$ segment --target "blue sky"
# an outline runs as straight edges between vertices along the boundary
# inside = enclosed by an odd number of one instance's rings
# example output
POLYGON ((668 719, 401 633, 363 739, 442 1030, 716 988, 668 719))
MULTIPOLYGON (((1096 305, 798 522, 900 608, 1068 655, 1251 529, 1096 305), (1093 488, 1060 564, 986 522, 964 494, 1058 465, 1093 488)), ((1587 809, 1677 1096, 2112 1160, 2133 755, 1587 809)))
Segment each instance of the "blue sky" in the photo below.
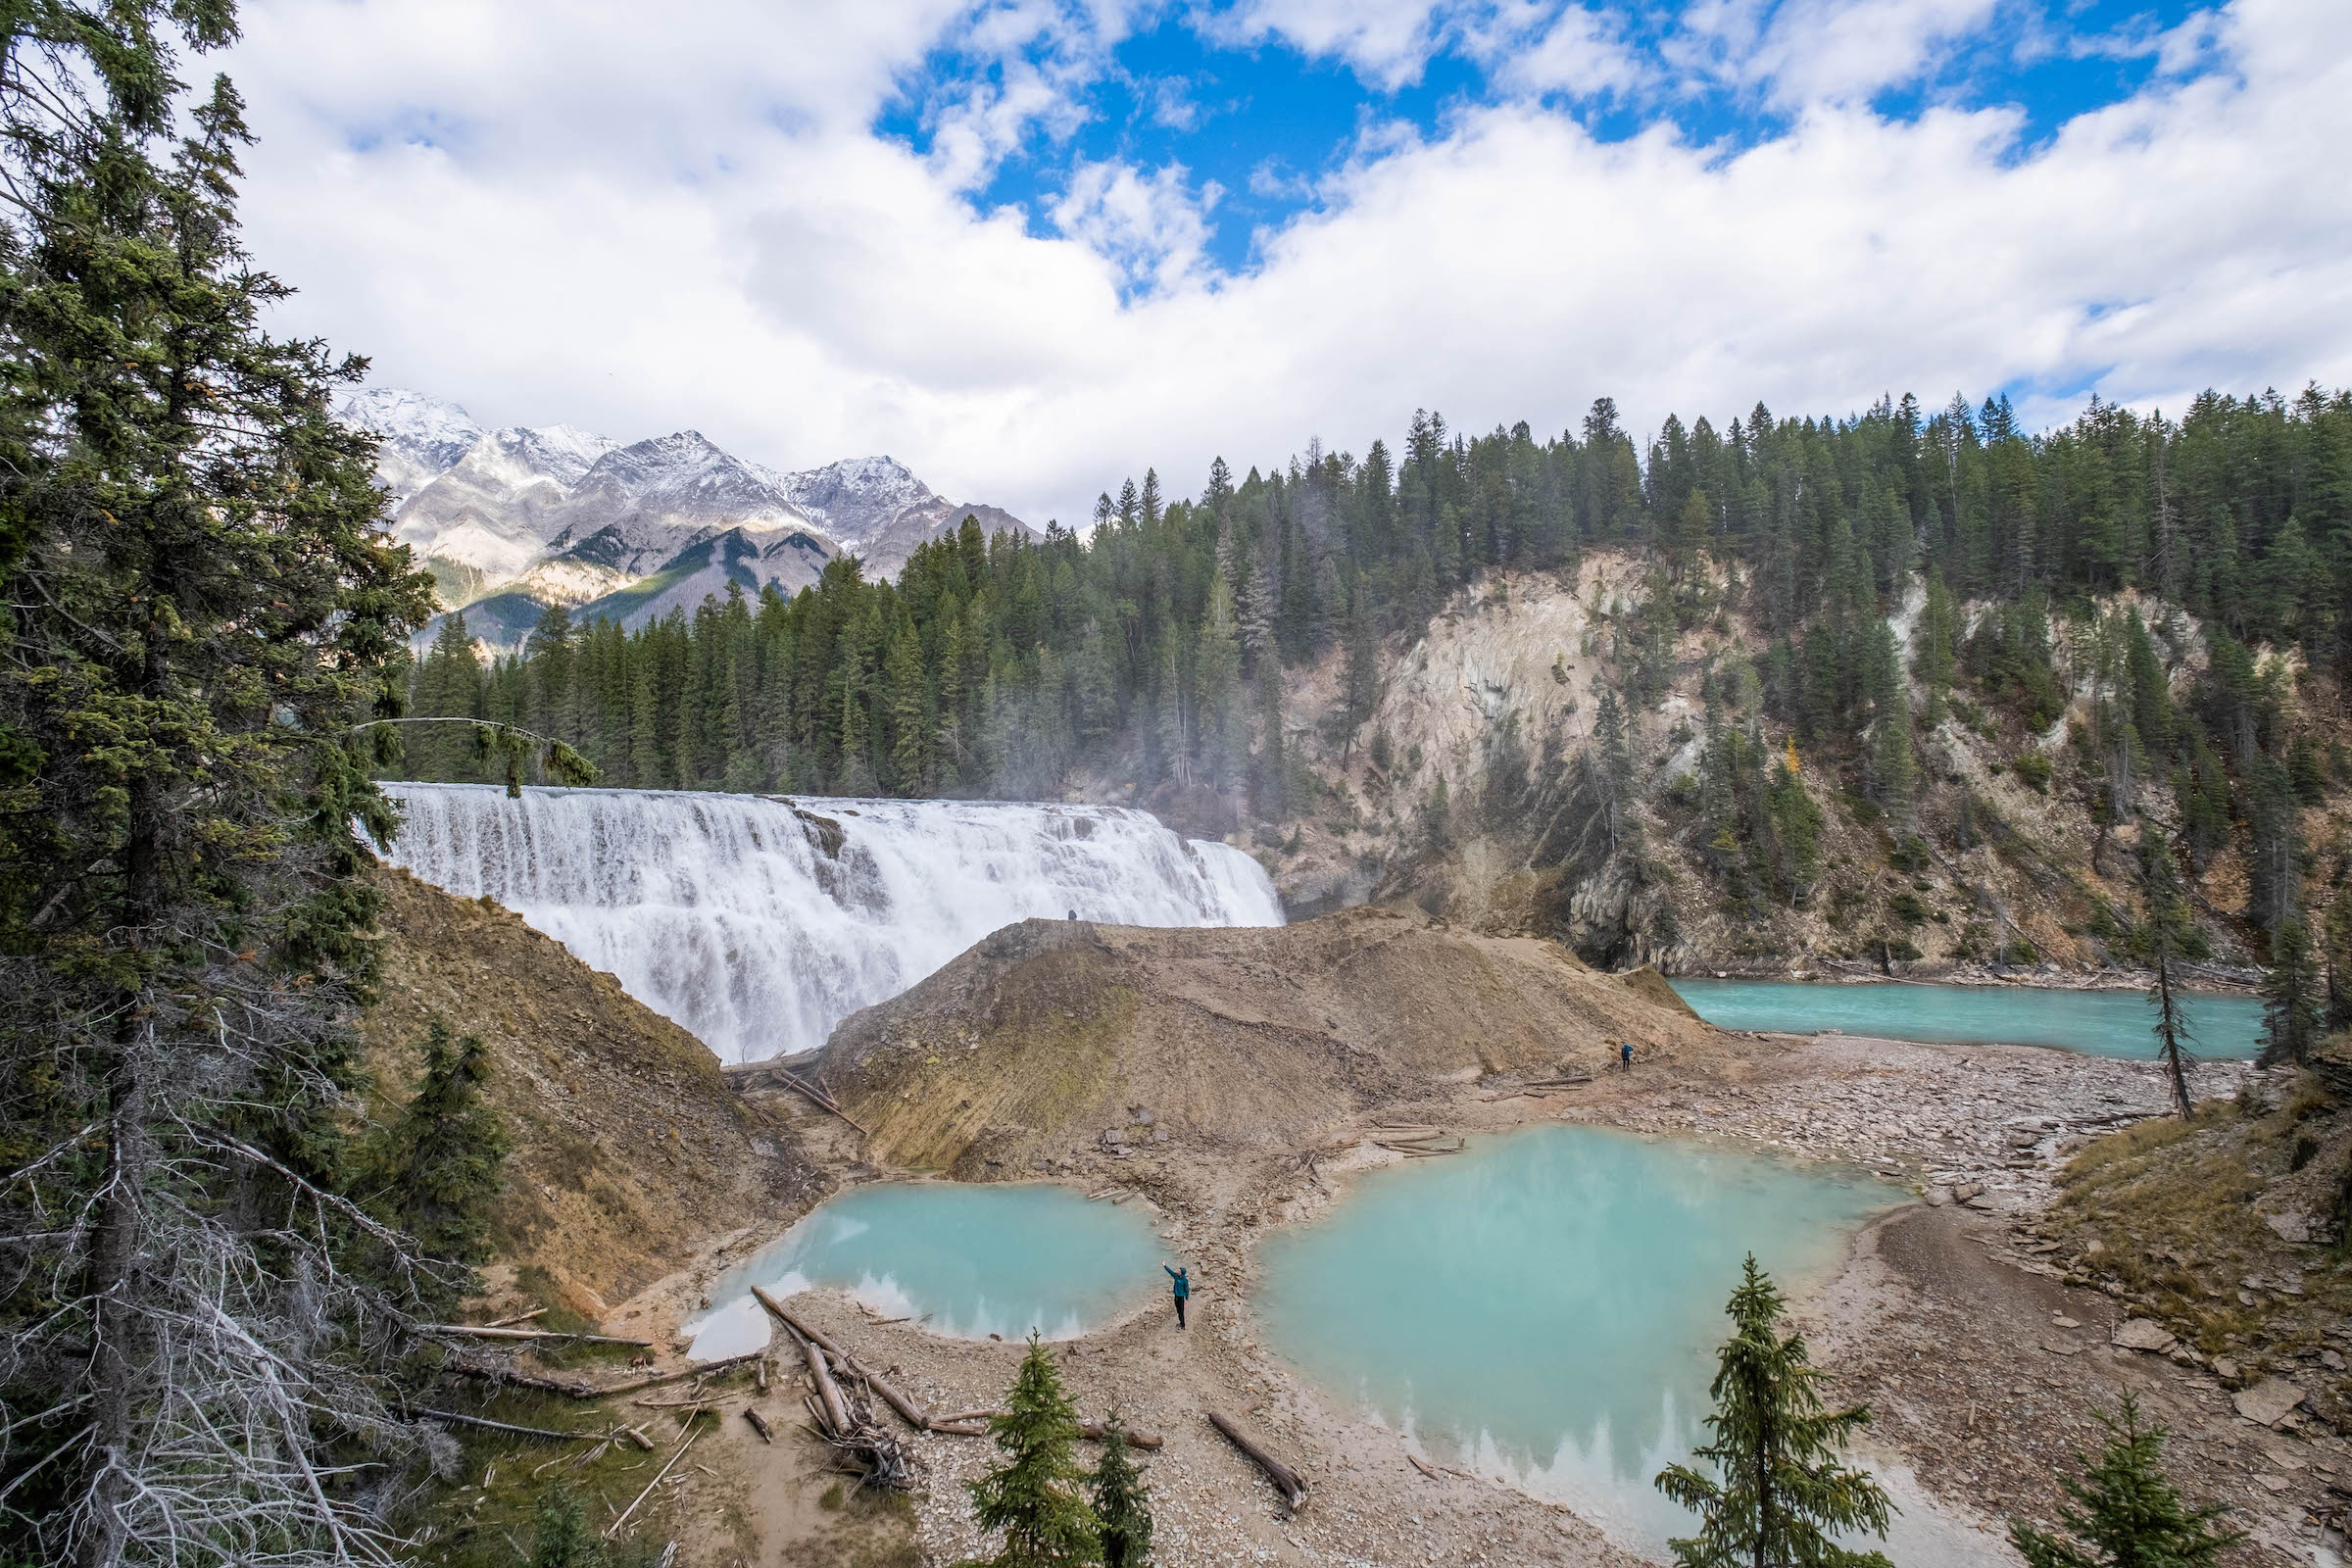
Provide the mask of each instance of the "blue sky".
MULTIPOLYGON (((1213 190, 1205 253, 1220 271, 1246 271, 1256 260, 1255 236, 1316 204, 1318 183, 1348 160, 1368 128, 1406 126, 1426 138, 1441 134, 1448 116, 1524 95, 1494 75, 1496 43, 1437 25, 1404 59, 1350 57, 1345 50, 1310 50, 1278 30, 1253 30, 1234 8, 1165 6, 1140 16, 1070 94, 1075 122, 1032 125, 971 196, 983 208, 1016 207, 1039 234, 1050 233, 1072 168, 1105 161, 1182 170, 1195 190, 1213 190)), ((2012 108, 2022 115, 2021 155, 2082 112, 2131 98, 2158 74, 2159 43, 2198 11, 2188 0, 2084 0, 2075 5, 1984 7, 1982 25, 1944 39, 1850 96, 1890 121, 1912 120, 1929 107, 2012 108)), ((1689 142, 1735 153, 1787 130, 1803 106, 1774 97, 1768 84, 1694 68, 1692 51, 1708 33, 1685 24, 1690 6, 1597 9, 1647 78, 1595 92, 1553 91, 1537 96, 1609 142, 1670 126, 1689 142)), ((1002 62, 950 40, 928 52, 874 122, 877 131, 930 156, 943 105, 1003 85, 1002 62)), ((1524 39, 1567 8, 1536 5, 1513 34, 1524 39)))
POLYGON ((302 289, 284 323, 374 357, 376 379, 453 398, 493 423, 571 422, 627 439, 692 425, 746 457, 794 467, 887 451, 951 496, 1066 519, 1149 465, 1176 491, 1196 489, 1211 459, 1279 464, 1313 438, 1354 452, 1431 407, 1460 427, 1570 429, 1594 396, 1613 396, 1636 428, 1752 407, 1840 415, 1909 390, 1931 404, 2006 390, 2033 426, 2070 419, 2085 396, 2173 409, 2200 390, 2352 383, 2352 192, 2336 150, 2352 141, 2352 8, 2337 0, 1696 0, 1683 6, 1492 0, 679 0, 652 29, 625 0, 485 8, 471 0, 247 0, 246 36, 225 62, 250 100, 247 212, 256 255, 302 289))

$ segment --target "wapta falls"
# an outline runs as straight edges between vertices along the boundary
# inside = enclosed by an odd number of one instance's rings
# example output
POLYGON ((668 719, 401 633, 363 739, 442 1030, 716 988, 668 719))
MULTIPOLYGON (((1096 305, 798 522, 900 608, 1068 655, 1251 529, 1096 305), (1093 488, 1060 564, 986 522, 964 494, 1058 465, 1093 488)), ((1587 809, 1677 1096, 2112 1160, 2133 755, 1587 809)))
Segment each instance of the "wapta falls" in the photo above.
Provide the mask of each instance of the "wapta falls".
POLYGON ((839 1019, 910 987, 990 932, 1025 918, 1065 916, 1141 927, 1281 925, 1282 906, 1266 874, 1246 853, 1213 842, 1182 839, 1144 811, 1088 806, 923 801, 789 799, 709 793, 529 788, 515 801, 494 786, 391 784, 406 817, 389 858, 459 897, 489 896, 620 982, 630 994, 700 1037, 725 1061, 753 1060, 818 1048, 839 1019))

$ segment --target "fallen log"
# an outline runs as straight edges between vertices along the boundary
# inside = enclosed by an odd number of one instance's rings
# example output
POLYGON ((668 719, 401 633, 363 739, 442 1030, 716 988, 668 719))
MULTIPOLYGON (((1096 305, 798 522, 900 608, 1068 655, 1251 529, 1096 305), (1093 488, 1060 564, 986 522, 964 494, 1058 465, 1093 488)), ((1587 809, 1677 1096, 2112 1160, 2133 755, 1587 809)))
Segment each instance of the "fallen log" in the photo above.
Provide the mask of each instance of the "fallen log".
POLYGON ((1436 1480, 1440 1478, 1440 1471, 1422 1458, 1408 1450, 1405 1455, 1412 1466, 1429 1479, 1436 1480))
POLYGON ((444 1366, 444 1370, 494 1384, 524 1388, 581 1399, 597 1397, 600 1391, 584 1383, 561 1381, 501 1366, 483 1364, 453 1356, 444 1366))
POLYGON ((830 1353, 840 1355, 845 1353, 830 1338, 799 1319, 784 1306, 780 1300, 764 1288, 755 1285, 750 1288, 753 1295, 767 1311, 804 1339, 811 1341, 830 1353))
POLYGON ((415 1407, 413 1413, 435 1420, 446 1421, 493 1431, 550 1441, 583 1441, 599 1437, 594 1433, 566 1432, 513 1424, 482 1417, 425 1407, 415 1407))
POLYGON ((763 1443, 772 1445, 773 1439, 772 1430, 769 1424, 757 1408, 748 1406, 743 1412, 745 1418, 758 1434, 763 1443))
POLYGON ((636 1391, 729 1369, 758 1359, 765 1351, 753 1351, 713 1361, 692 1363, 680 1369, 662 1373, 650 1373, 645 1376, 603 1387, 576 1386, 570 1391, 578 1397, 600 1397, 636 1391))
POLYGON ((646 1487, 602 1534, 604 1539, 611 1540, 644 1500, 661 1482, 699 1436, 701 1429, 697 1428, 689 1433, 679 1446, 646 1487))
POLYGON ((545 1306, 539 1306, 524 1312, 499 1319, 486 1326, 493 1328, 507 1327, 538 1317, 549 1309, 545 1306))
POLYGON ((829 1094, 818 1086, 800 1079, 797 1075, 779 1069, 776 1076, 782 1083, 798 1092, 821 1108, 840 1118, 863 1135, 870 1136, 864 1128, 849 1115, 829 1094))
POLYGON ((884 1380, 882 1376, 852 1357, 842 1356, 841 1360, 848 1370, 862 1381, 869 1389, 916 1431, 928 1430, 930 1413, 918 1408, 909 1397, 884 1380))
POLYGON ((1307 1490, 1303 1479, 1294 1470, 1245 1435, 1236 1424, 1215 1411, 1208 1411, 1205 1417, 1227 1440, 1261 1469, 1295 1513, 1306 1501, 1307 1490))
POLYGON ((655 1450, 656 1446, 650 1438, 636 1427, 625 1426, 619 1429, 620 1435, 625 1436, 643 1451, 651 1452, 655 1450))
POLYGON ((471 1338, 522 1341, 560 1340, 580 1343, 612 1345, 647 1349, 655 1348, 650 1341, 594 1334, 491 1326, 433 1324, 419 1326, 419 1332, 431 1334, 449 1334, 471 1338))
POLYGON ((825 1417, 830 1427, 829 1436, 838 1439, 848 1439, 856 1430, 849 1413, 847 1404, 834 1379, 823 1351, 813 1341, 805 1341, 802 1348, 825 1417))
MULTIPOLYGON (((1133 1447, 1150 1450, 1159 1450, 1164 1445, 1164 1438, 1157 1434, 1130 1430, 1123 1433, 1126 1444, 1133 1447)), ((1099 1442, 1107 1440, 1107 1426, 1102 1422, 1081 1422, 1078 1430, 1081 1438, 1099 1442)))
POLYGON ((989 1435, 989 1427, 982 1423, 942 1420, 933 1420, 926 1429, 933 1434, 971 1437, 985 1437, 989 1435))

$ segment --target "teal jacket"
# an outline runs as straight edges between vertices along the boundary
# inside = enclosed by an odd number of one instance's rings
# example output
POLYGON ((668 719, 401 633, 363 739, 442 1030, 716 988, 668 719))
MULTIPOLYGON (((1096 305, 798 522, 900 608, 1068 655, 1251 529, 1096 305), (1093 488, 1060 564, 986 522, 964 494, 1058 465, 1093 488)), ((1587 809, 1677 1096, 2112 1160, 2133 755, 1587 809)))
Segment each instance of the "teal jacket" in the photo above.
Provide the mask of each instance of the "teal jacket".
POLYGON ((1163 1265, 1163 1271, 1169 1274, 1173 1282, 1173 1296, 1179 1299, 1189 1298, 1190 1285, 1187 1270, 1172 1268, 1163 1265))

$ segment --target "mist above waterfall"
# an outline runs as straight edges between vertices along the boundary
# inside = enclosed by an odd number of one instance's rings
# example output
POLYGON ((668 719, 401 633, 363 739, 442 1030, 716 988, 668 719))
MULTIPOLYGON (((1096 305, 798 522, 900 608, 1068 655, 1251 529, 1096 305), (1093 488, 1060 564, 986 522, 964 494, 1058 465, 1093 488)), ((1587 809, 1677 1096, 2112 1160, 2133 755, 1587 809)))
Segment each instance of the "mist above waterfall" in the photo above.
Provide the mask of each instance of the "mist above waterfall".
POLYGON ((1250 857, 1221 844, 1180 838, 1148 813, 1115 808, 1037 804, 776 798, 708 793, 528 788, 514 801, 496 786, 390 783, 406 818, 387 858, 456 895, 492 897, 704 1041, 724 1060, 756 1059, 816 1048, 843 1016, 906 990, 996 928, 1032 916, 1157 926, 1280 925, 1280 904, 1265 873, 1250 857))

